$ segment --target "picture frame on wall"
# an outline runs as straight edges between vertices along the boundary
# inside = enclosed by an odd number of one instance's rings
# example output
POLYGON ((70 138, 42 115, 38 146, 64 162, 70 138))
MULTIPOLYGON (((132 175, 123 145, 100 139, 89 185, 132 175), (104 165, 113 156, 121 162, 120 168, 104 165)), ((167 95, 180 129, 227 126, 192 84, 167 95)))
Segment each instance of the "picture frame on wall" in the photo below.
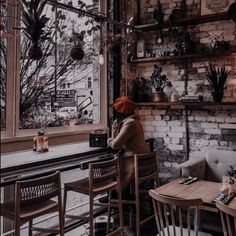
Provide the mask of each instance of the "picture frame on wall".
POLYGON ((227 12, 228 9, 231 4, 235 2, 235 0, 201 0, 201 15, 204 15, 215 14, 223 12, 227 12))

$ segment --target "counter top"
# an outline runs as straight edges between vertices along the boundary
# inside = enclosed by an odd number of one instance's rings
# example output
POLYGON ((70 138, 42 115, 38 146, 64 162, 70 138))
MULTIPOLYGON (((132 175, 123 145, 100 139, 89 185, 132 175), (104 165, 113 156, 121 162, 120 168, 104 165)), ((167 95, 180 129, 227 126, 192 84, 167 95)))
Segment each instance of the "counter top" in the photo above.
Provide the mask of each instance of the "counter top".
POLYGON ((11 168, 15 168, 16 169, 21 166, 35 165, 39 163, 51 162, 53 161, 54 162, 58 159, 69 157, 78 156, 98 152, 102 150, 104 151, 104 148, 94 147, 89 147, 89 143, 87 142, 82 142, 78 143, 75 143, 63 145, 54 146, 50 147, 48 152, 41 153, 35 152, 32 150, 19 151, 10 153, 2 154, 1 157, 1 171, 11 168))

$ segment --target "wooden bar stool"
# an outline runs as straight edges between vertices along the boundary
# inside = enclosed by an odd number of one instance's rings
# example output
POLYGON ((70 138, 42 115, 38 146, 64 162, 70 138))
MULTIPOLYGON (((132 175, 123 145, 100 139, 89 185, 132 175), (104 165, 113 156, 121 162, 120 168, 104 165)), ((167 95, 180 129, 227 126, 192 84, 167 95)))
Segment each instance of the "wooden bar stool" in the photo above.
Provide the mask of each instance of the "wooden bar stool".
POLYGON ((29 235, 32 235, 32 231, 37 231, 51 233, 58 233, 62 236, 64 235, 64 232, 62 204, 61 188, 60 173, 56 171, 56 173, 46 176, 29 180, 21 181, 17 181, 15 185, 15 200, 7 202, 1 204, 1 216, 2 216, 15 221, 15 235, 18 236, 20 235, 20 226, 29 221, 29 235), (47 214, 59 211, 59 221, 60 229, 58 230, 55 229, 32 227, 33 223, 33 219, 46 214, 47 214), (54 200, 55 197, 57 197, 57 201, 54 200))
POLYGON ((112 160, 94 163, 89 163, 89 177, 84 179, 69 183, 66 183, 64 187, 64 216, 68 218, 76 218, 84 220, 89 222, 90 226, 89 233, 90 236, 93 236, 94 232, 93 225, 94 218, 94 214, 93 209, 94 205, 106 206, 108 209, 108 214, 107 235, 115 235, 119 233, 123 236, 124 235, 123 218, 123 213, 121 200, 121 196, 120 175, 119 162, 118 157, 112 160), (72 191, 84 194, 89 195, 89 216, 85 217, 65 214, 66 212, 67 191, 72 191), (119 228, 110 233, 110 225, 111 207, 119 207, 119 218, 120 224, 119 228), (99 195, 108 192, 108 203, 98 203, 94 204, 94 198, 99 195), (118 204, 111 204, 111 191, 115 189, 118 193, 118 204))
MULTIPOLYGON (((134 182, 135 196, 134 200, 132 200, 122 199, 122 204, 129 205, 131 204, 135 206, 135 210, 136 214, 135 218, 136 232, 135 236, 140 236, 140 226, 141 226, 147 222, 154 218, 154 213, 142 219, 141 218, 142 211, 141 213, 140 209, 140 194, 143 193, 147 194, 147 197, 149 197, 148 192, 149 189, 142 189, 140 185, 152 181, 154 182, 154 186, 151 188, 159 186, 159 179, 158 162, 156 152, 150 152, 152 153, 138 154, 134 155, 134 173, 135 171, 134 182)), ((117 200, 112 199, 112 202, 117 202, 117 200)), ((151 197, 150 200, 151 202, 151 197)))

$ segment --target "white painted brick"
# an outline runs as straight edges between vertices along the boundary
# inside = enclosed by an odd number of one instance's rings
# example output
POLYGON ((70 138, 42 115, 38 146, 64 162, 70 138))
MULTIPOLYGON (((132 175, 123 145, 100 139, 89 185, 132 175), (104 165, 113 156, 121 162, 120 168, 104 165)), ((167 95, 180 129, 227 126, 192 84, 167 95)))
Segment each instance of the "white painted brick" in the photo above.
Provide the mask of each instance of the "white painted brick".
POLYGON ((225 121, 225 117, 218 117, 217 115, 216 120, 218 123, 224 123, 225 121))
POLYGON ((179 121, 170 121, 169 120, 168 125, 178 127, 176 126, 181 126, 181 122, 179 121))
POLYGON ((157 127, 166 126, 167 122, 165 121, 152 121, 152 125, 157 126, 157 127))
POLYGON ((168 137, 180 138, 184 138, 182 137, 184 136, 182 132, 169 132, 168 135, 168 137))
POLYGON ((221 130, 219 129, 206 129, 205 128, 204 133, 209 134, 221 134, 221 130))
POLYGON ((142 109, 137 112, 141 115, 151 115, 151 110, 143 109, 142 109))
POLYGON ((198 121, 206 121, 206 118, 208 117, 204 116, 195 116, 195 120, 198 121))
POLYGON ((216 117, 214 116, 208 116, 207 119, 207 121, 211 122, 215 122, 216 121, 216 117))
POLYGON ((172 165, 172 167, 177 168, 179 167, 179 164, 175 162, 173 162, 172 165))
POLYGON ((230 129, 236 129, 236 124, 219 124, 220 129, 221 128, 230 129))
POLYGON ((153 7, 149 7, 148 9, 147 7, 147 12, 150 13, 154 11, 154 8, 153 7))
POLYGON ((170 131, 170 127, 164 127, 166 126, 162 127, 163 126, 156 128, 156 131, 160 131, 160 132, 165 131, 168 132, 166 131, 170 131))
POLYGON ((156 129, 152 126, 144 126, 143 128, 146 133, 147 131, 150 132, 154 131, 156 129))
POLYGON ((166 110, 153 110, 152 113, 154 115, 162 115, 166 114, 166 110))
POLYGON ((210 146, 219 146, 219 142, 216 140, 210 140, 210 146))
POLYGON ((236 117, 227 117, 226 119, 225 117, 225 122, 228 123, 236 123, 236 117))
POLYGON ((180 139, 178 138, 171 138, 171 143, 174 144, 179 144, 180 139))
POLYGON ((196 145, 201 146, 205 146, 209 144, 209 140, 199 139, 200 140, 196 140, 196 145))
POLYGON ((180 127, 176 126, 171 126, 171 131, 184 132, 185 132, 185 127, 183 126, 178 126, 180 127))
POLYGON ((170 150, 183 150, 183 145, 169 144, 168 147, 170 150))
POLYGON ((194 116, 189 116, 188 119, 189 121, 193 121, 194 120, 194 116))
POLYGON ((229 145, 230 144, 226 141, 219 141, 220 146, 224 147, 228 147, 229 145))
POLYGON ((154 119, 158 121, 162 120, 162 117, 160 115, 156 115, 155 114, 154 119))
POLYGON ((171 162, 164 162, 164 166, 167 167, 171 167, 171 162))
POLYGON ((145 120, 141 122, 143 126, 152 125, 152 121, 146 120, 145 120))
POLYGON ((155 118, 151 115, 145 115, 145 120, 153 120, 155 118))
POLYGON ((213 128, 217 128, 218 126, 218 124, 214 123, 201 123, 201 126, 204 128, 210 129, 213 128))
POLYGON ((164 140, 164 143, 170 143, 171 142, 171 138, 167 137, 166 137, 162 140, 164 140))
POLYGON ((148 132, 144 131, 144 135, 146 139, 147 138, 152 137, 152 133, 150 132, 148 132))
POLYGON ((165 132, 154 132, 152 133, 154 138, 159 138, 157 137, 163 138, 167 137, 167 133, 165 132))

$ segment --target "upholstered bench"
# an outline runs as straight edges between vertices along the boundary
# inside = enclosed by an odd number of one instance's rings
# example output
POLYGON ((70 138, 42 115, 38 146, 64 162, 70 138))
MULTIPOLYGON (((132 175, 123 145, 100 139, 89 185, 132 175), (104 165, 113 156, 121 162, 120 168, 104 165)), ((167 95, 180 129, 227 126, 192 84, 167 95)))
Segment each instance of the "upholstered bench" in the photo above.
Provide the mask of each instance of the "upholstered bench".
POLYGON ((206 153, 205 157, 197 158, 189 160, 185 162, 180 165, 180 176, 195 176, 201 179, 218 182, 222 182, 222 176, 227 174, 227 170, 228 172, 230 170, 230 166, 233 166, 235 170, 236 168, 236 151, 216 150, 211 150, 206 153))

